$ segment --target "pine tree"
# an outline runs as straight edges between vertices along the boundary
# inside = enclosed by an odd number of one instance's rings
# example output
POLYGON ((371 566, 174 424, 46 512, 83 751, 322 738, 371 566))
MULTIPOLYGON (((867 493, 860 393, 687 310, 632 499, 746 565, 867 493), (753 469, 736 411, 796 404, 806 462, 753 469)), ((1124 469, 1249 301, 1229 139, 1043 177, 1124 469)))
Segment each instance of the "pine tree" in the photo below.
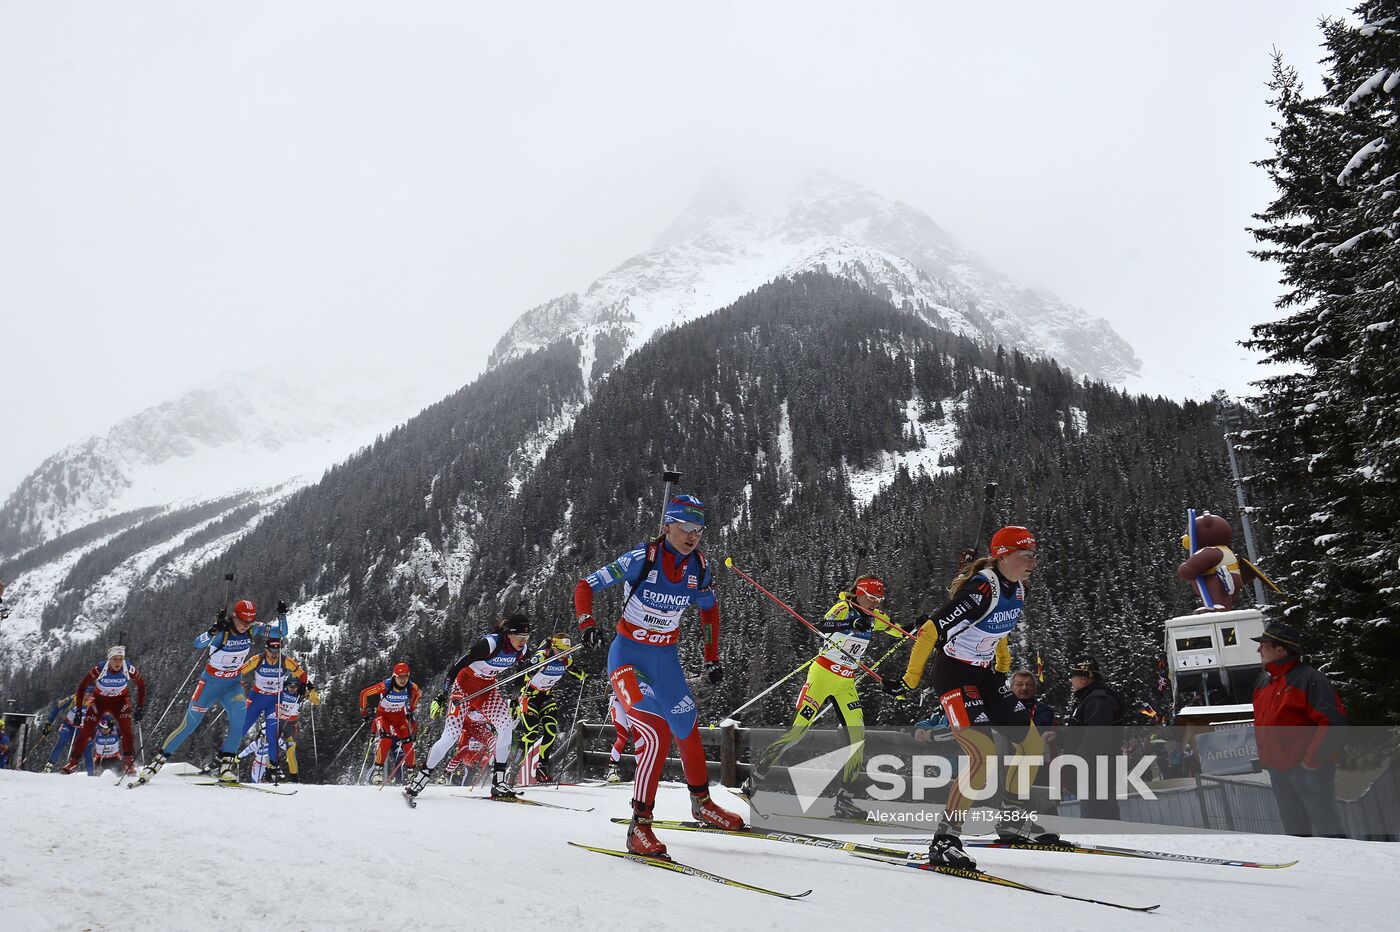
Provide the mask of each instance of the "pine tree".
POLYGON ((1397 273, 1397 181, 1400 171, 1395 125, 1400 111, 1400 2, 1373 0, 1356 7, 1360 25, 1334 20, 1323 22, 1326 72, 1322 95, 1306 96, 1296 73, 1276 57, 1273 76, 1274 156, 1259 162, 1279 191, 1251 233, 1268 246, 1254 255, 1281 264, 1286 291, 1276 304, 1288 316, 1254 327, 1252 345, 1287 370, 1258 383, 1261 425, 1243 438, 1259 469, 1257 488, 1265 493, 1265 518, 1273 525, 1284 587, 1291 597, 1284 616, 1311 635, 1328 670, 1344 687, 1344 698, 1358 720, 1400 722, 1400 712, 1391 700, 1393 675, 1378 661, 1395 656, 1400 643, 1395 595, 1400 585, 1400 375, 1395 372, 1397 273))

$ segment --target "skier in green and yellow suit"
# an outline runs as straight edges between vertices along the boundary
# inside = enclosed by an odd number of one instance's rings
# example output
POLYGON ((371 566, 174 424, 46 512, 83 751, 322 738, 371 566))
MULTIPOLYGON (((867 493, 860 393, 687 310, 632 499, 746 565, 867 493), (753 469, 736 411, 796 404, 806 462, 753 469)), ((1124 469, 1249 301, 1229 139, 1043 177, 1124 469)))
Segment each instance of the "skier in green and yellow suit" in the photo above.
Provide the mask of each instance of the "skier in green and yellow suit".
POLYGON ((855 583, 852 594, 842 592, 817 626, 826 637, 826 647, 809 664, 807 678, 797 701, 795 718, 789 730, 770 745, 754 766, 743 790, 750 796, 767 773, 787 752, 798 744, 825 704, 832 702, 847 734, 848 745, 862 745, 848 760, 842 772, 842 784, 835 797, 835 812, 840 817, 865 818, 865 812, 854 804, 850 787, 858 775, 863 762, 864 719, 856 682, 860 662, 877 630, 898 638, 907 637, 878 607, 885 597, 884 582, 875 576, 861 576, 855 583))

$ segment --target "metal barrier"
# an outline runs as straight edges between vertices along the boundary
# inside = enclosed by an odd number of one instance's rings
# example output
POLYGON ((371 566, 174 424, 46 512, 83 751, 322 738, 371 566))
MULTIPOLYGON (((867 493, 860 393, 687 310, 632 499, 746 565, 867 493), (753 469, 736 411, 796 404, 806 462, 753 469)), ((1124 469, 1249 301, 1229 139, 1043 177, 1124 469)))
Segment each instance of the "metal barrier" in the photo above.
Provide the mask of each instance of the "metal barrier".
MULTIPOLYGON (((741 759, 749 749, 748 729, 731 726, 697 726, 706 752, 709 778, 727 787, 738 787, 748 775, 750 766, 741 759)), ((612 743, 615 733, 611 723, 599 724, 580 721, 576 723, 571 740, 573 761, 577 768, 576 775, 582 777, 600 775, 611 759, 607 750, 589 749, 612 743)), ((663 779, 678 778, 683 773, 680 758, 667 757, 662 775, 663 779)))
MULTIPOLYGON (((1128 822, 1266 834, 1283 834, 1283 827, 1271 785, 1243 777, 1196 776, 1194 786, 1153 791, 1156 799, 1134 797, 1120 800, 1120 817, 1128 822)), ((1347 837, 1369 840, 1400 841, 1400 767, 1391 762, 1359 798, 1338 802, 1347 837)), ((744 759, 751 750, 750 728, 731 726, 699 726, 710 779, 728 787, 737 787, 749 774, 750 766, 744 759)), ((569 742, 576 776, 600 776, 611 758, 607 750, 593 750, 611 744, 615 733, 611 723, 599 724, 579 721, 569 742)), ((662 779, 674 779, 683 776, 679 758, 667 757, 662 779)), ((1058 814, 1071 817, 1080 816, 1080 801, 1058 802, 1058 814)), ((867 730, 867 737, 880 732, 867 730)))
MULTIPOLYGON (((1157 790, 1155 800, 1134 797, 1119 801, 1122 820, 1142 823, 1266 834, 1283 834, 1283 825, 1272 788, 1267 782, 1205 776, 1198 776, 1194 787, 1157 790)), ((1391 762, 1358 799, 1338 801, 1346 837, 1361 840, 1400 841, 1400 767, 1391 762)), ((1077 801, 1059 803, 1058 814, 1073 817, 1080 816, 1081 804, 1077 801)))

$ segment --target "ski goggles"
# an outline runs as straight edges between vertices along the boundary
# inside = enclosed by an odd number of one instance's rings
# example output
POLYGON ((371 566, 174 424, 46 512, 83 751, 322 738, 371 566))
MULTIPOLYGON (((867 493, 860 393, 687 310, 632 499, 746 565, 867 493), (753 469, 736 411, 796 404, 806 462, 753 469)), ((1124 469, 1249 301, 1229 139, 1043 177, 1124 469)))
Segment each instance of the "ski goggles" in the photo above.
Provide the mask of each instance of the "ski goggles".
POLYGON ((703 534, 704 530, 704 526, 693 522, 680 521, 671 523, 683 532, 687 534, 703 534))

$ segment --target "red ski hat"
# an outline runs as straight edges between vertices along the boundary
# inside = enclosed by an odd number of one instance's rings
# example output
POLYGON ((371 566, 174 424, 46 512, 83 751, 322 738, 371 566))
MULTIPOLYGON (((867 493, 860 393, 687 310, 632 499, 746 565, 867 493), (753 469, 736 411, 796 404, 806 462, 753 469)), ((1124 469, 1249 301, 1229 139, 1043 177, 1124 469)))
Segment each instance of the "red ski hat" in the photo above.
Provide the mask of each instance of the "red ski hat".
POLYGON ((410 673, 410 668, 408 664, 404 662, 398 662, 393 668, 392 672, 394 676, 408 676, 410 673))
POLYGON ((993 558, 1000 558, 1018 550, 1036 551, 1037 547, 1037 541, 1029 530, 1022 526, 1007 526, 999 530, 993 535, 990 543, 989 552, 993 558))
POLYGON ((234 608, 234 614, 238 619, 246 621, 255 621, 256 617, 256 608, 254 603, 250 600, 244 600, 236 601, 234 608))
POLYGON ((855 582, 854 591, 857 596, 862 595, 882 601, 885 596, 885 583, 877 577, 871 576, 862 576, 855 582))

